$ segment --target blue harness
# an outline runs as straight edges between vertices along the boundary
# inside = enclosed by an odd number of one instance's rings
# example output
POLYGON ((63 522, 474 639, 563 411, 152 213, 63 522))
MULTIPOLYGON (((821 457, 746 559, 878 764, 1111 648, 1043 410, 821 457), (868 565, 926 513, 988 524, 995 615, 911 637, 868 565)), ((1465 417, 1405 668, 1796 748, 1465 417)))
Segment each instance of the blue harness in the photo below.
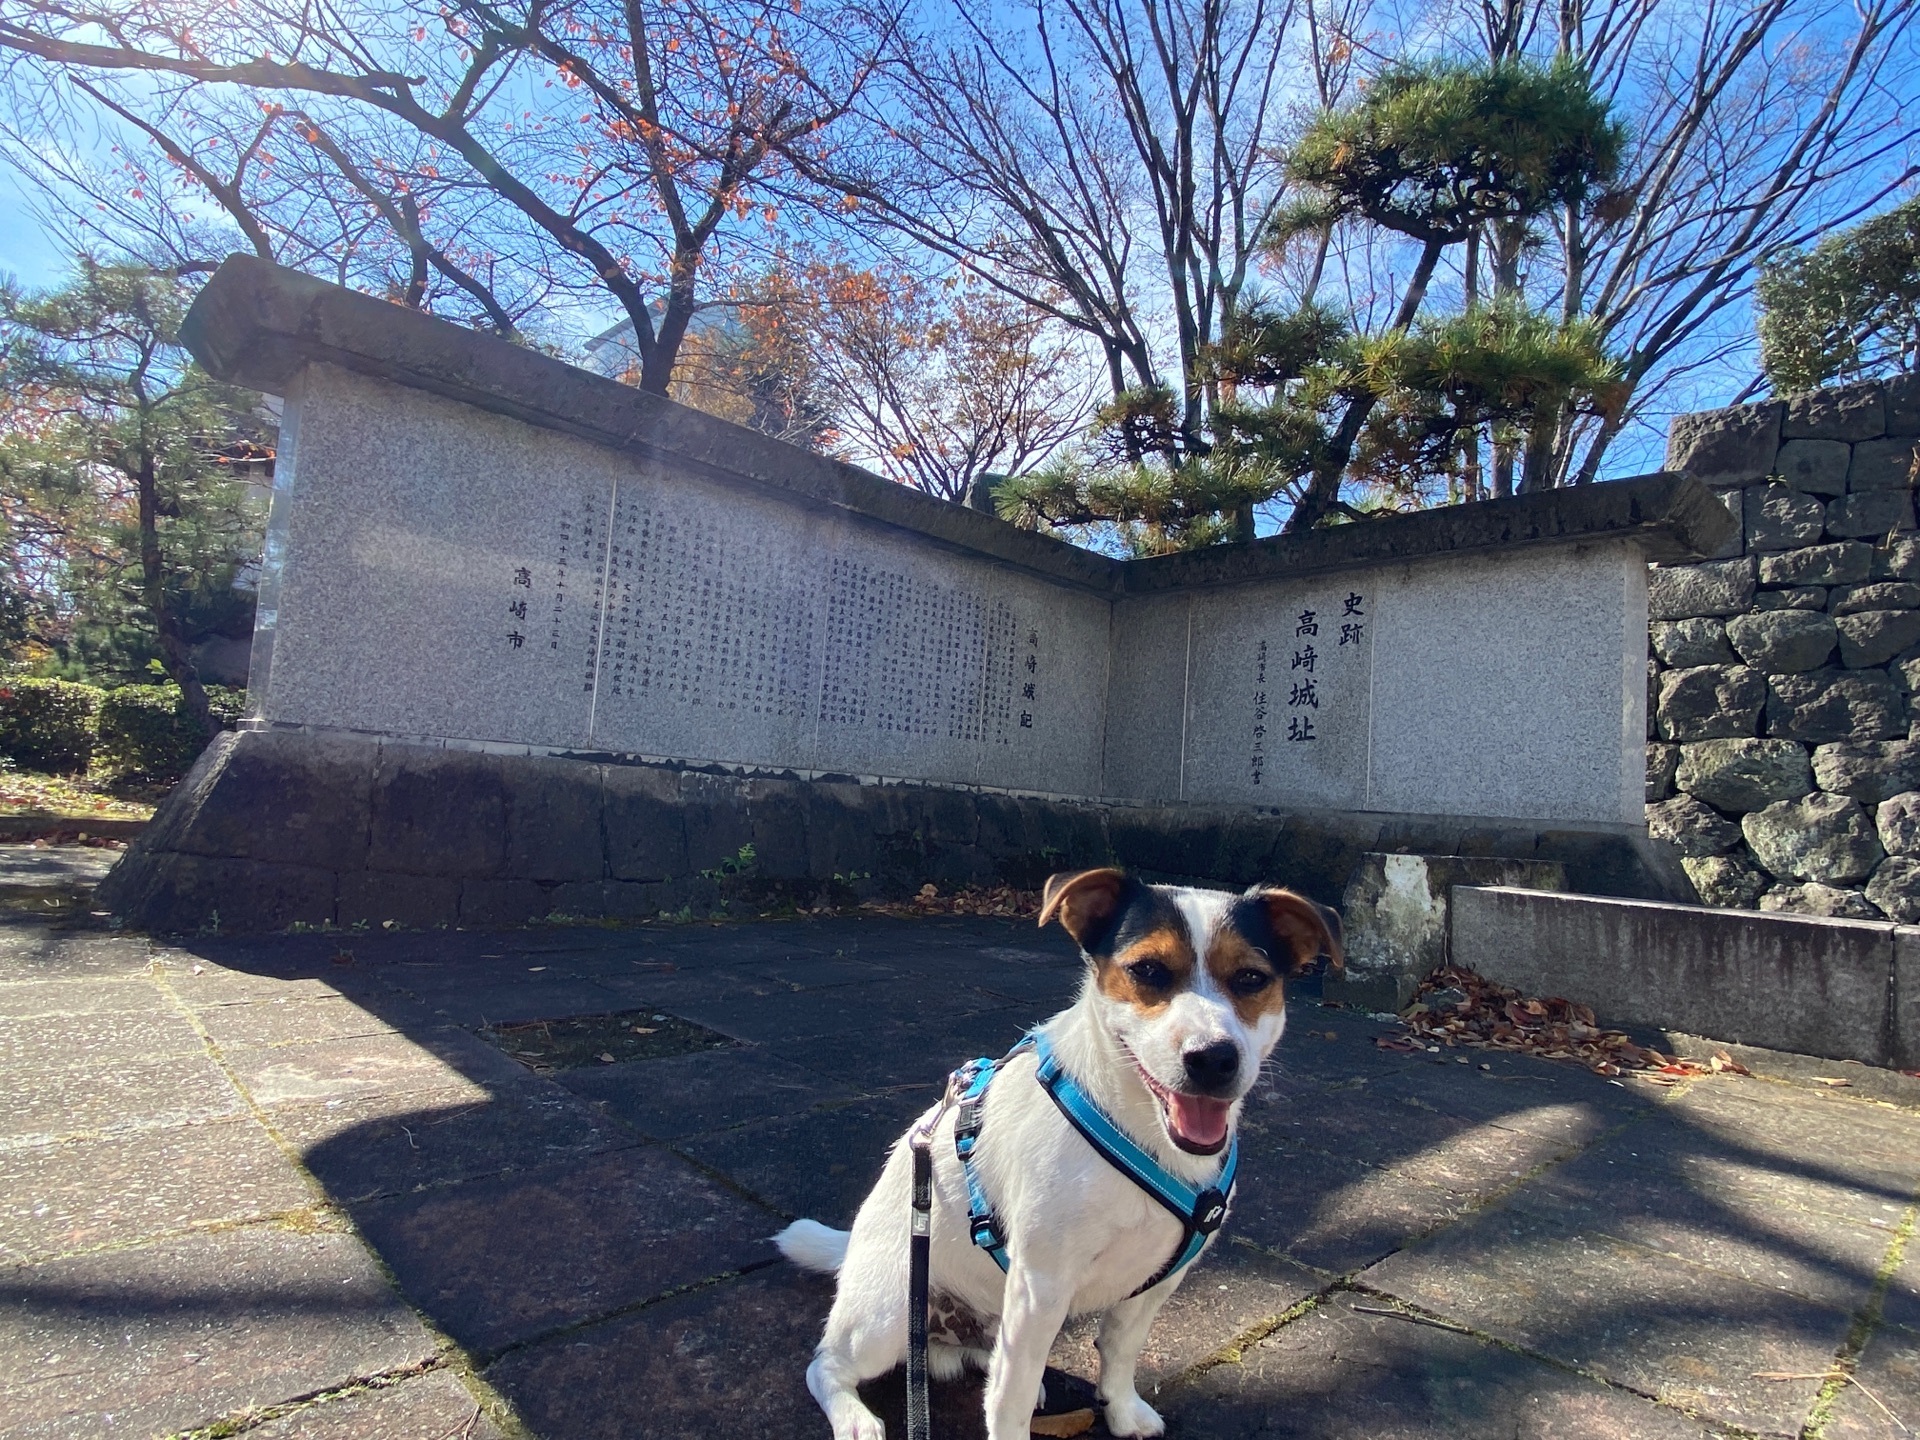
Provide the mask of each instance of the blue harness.
POLYGON ((1131 1294, 1141 1295, 1193 1261, 1225 1218, 1237 1174, 1237 1137, 1231 1142, 1217 1185, 1198 1190, 1173 1174, 1131 1138, 1074 1081, 1060 1065, 1045 1035, 1035 1032, 1024 1037, 1005 1057, 975 1059, 954 1073, 951 1083, 956 1102, 955 1149, 964 1170, 969 1196, 969 1229, 974 1244, 990 1255, 1003 1272, 1009 1268, 1005 1237, 973 1160, 980 1136, 985 1095, 996 1073, 1023 1050, 1034 1049, 1039 1061, 1037 1079, 1070 1124, 1100 1155, 1172 1214, 1183 1225, 1183 1238, 1166 1264, 1131 1294))

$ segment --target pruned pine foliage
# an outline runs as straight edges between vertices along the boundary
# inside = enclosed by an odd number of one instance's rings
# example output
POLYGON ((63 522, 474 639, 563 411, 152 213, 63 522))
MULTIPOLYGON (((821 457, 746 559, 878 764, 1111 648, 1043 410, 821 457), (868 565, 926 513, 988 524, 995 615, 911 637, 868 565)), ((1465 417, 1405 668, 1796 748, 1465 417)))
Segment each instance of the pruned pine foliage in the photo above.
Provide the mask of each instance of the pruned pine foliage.
POLYGON ((1545 67, 1527 61, 1445 62, 1395 66, 1374 80, 1356 105, 1321 113, 1294 145, 1286 161, 1287 175, 1317 203, 1320 216, 1358 219, 1425 242, 1458 243, 1480 226, 1502 219, 1528 220, 1555 206, 1580 201, 1616 177, 1626 136, 1582 71, 1562 58, 1545 67))
POLYGON ((1775 392, 1792 392, 1875 373, 1905 372, 1920 368, 1920 197, 1826 238, 1807 251, 1793 253, 1763 267, 1757 287, 1761 365, 1775 392))
POLYGON ((1026 528, 1062 531, 1078 538, 1115 542, 1127 556, 1146 556, 1216 544, 1233 539, 1234 515, 1274 493, 1275 478, 1266 462, 1256 456, 1211 455, 1172 463, 1161 457, 1129 463, 1089 464, 1083 459, 1062 460, 1035 472, 1006 480, 993 491, 999 516, 1026 528))

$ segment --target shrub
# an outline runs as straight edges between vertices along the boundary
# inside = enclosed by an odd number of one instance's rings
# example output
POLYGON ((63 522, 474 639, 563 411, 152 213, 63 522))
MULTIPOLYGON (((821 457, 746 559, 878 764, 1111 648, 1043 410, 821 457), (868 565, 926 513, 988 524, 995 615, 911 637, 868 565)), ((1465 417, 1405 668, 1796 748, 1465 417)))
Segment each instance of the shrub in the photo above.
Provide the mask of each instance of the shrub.
POLYGON ((23 769, 59 773, 85 772, 96 744, 96 724, 104 692, 96 687, 61 680, 14 678, 0 680, 0 750, 23 769))
MULTIPOLYGON (((97 757, 105 767, 124 776, 173 781, 184 775, 205 746, 205 739, 185 709, 181 693, 175 684, 128 686, 107 692, 99 710, 97 757)), ((220 687, 208 687, 207 694, 215 719, 225 728, 231 728, 243 711, 245 691, 220 687)))

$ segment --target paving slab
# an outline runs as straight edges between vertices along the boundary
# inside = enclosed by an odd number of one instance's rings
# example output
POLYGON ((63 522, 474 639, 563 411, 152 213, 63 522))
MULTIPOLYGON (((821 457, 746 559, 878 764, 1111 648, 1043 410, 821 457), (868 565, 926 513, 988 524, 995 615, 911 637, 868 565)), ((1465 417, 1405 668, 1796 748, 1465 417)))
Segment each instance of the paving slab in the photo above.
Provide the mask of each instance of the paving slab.
POLYGON ((738 1196, 668 1151, 649 1146, 356 1207, 355 1221, 394 1271, 405 1293, 459 1342, 477 1352, 490 1353, 654 1299, 676 1289, 774 1260, 776 1253, 766 1237, 779 1225, 775 1216, 738 1196))
POLYGON ((111 870, 122 852, 111 849, 81 845, 0 844, 0 890, 90 890, 111 870))
POLYGON ((124 1245, 192 1228, 234 1224, 313 1207, 321 1197, 251 1116, 233 1119, 0 1151, 0 1266, 109 1245, 124 1245))
POLYGON ((391 1033, 403 1028, 420 1029, 432 1022, 425 1014, 392 1014, 396 1006, 373 1006, 338 994, 305 997, 262 998, 245 1004, 226 1004, 197 1010, 198 1021, 212 1041, 223 1048, 272 1048, 334 1040, 350 1040, 391 1033))
POLYGON ((229 1006, 267 1001, 369 997, 387 1006, 407 1003, 406 997, 385 982, 381 970, 352 963, 337 964, 323 955, 297 965, 250 970, 233 968, 188 952, 158 951, 151 972, 182 1005, 197 1013, 229 1006))
POLYGON ((400 1095, 445 1089, 463 1082, 480 1089, 513 1083, 525 1074, 522 1067, 495 1048, 454 1027, 443 1027, 406 1034, 382 1033, 261 1048, 230 1048, 224 1060, 257 1104, 267 1108, 379 1094, 400 1095))
POLYGON ((10 1437, 121 1436, 134 1424, 142 1434, 193 1428, 237 1412, 422 1364, 434 1356, 437 1342, 396 1295, 358 1239, 347 1233, 302 1233, 262 1225, 0 1271, 0 1406, 10 1437))
POLYGON ((910 1093, 811 1110, 802 1115, 778 1118, 687 1139, 675 1146, 697 1162, 726 1175, 777 1215, 815 1219, 844 1229, 881 1172, 888 1151, 917 1116, 937 1098, 937 1091, 931 1089, 921 1094, 910 1093))
POLYGON ((1900 1330, 1883 1330, 1870 1337, 1853 1372, 1859 1383, 1843 1386, 1834 1398, 1830 1414, 1819 1432, 1819 1440, 1907 1440, 1920 1426, 1920 1335, 1900 1330))
POLYGON ((111 934, 91 929, 59 929, 39 923, 12 921, 0 923, 0 981, 75 979, 114 976, 123 977, 147 972, 150 962, 150 944, 144 936, 111 934))
MULTIPOLYGON (((46 1026, 23 1056, 0 1126, 1 1280, 104 1265, 62 1321, 91 1337, 79 1366, 41 1367, 30 1411, 0 1389, 0 1433, 22 1412, 39 1435, 134 1425, 138 1434, 275 1414, 250 1434, 431 1440, 492 1433, 454 1352, 439 1356, 390 1276, 479 1356, 528 1432, 553 1440, 587 1435, 826 1435, 801 1376, 831 1300, 831 1283, 771 1259, 764 1237, 794 1214, 846 1224, 889 1150, 959 1062, 1003 1050, 1071 995, 1082 969, 1065 938, 1018 921, 861 919, 661 928, 345 934, 186 941, 152 949, 137 938, 0 921, 0 1016, 46 1026), (660 1059, 535 1074, 471 1032, 481 1021, 645 1008, 715 1025, 739 1044, 660 1059), (224 1378, 155 1348, 184 1308, 241 1334, 224 1378), (335 1283, 255 1253, 261 1235, 350 1248, 335 1283), (192 1013, 215 1049, 145 1060, 155 1018, 192 1013), (373 1315, 400 1316, 402 1343, 342 1365, 373 1315), (299 1175, 296 1161, 361 1228, 354 1236, 299 1175), (76 1065, 62 1069, 62 1045, 90 1035, 76 1065)), ((1835 1363, 1920 1189, 1920 1113, 1733 1076, 1666 1089, 1515 1054, 1381 1050, 1389 1026, 1294 994, 1283 1046, 1246 1109, 1241 1189, 1222 1240, 1189 1278, 1146 1343, 1143 1370, 1174 1435, 1650 1437, 1801 1433, 1819 1378, 1835 1363), (1365 1313, 1402 1305, 1419 1305, 1430 1324, 1365 1313)), ((1884 1280, 1884 1317, 1861 1355, 1861 1379, 1901 1397, 1920 1330, 1920 1254, 1884 1280)), ((1093 1372, 1090 1321, 1062 1334, 1051 1384, 1064 1404, 1085 1393, 1093 1372)), ((980 1436, 980 1381, 935 1387, 936 1433, 947 1440, 980 1436)), ((1821 1434, 1866 1434, 1876 1412, 1841 1392, 1821 1434)), ((863 1391, 898 1432, 903 1393, 897 1372, 863 1391)), ((0 1387, 20 1371, 0 1321, 0 1387)))
POLYGON ((244 1102, 225 1074, 205 1053, 149 1062, 120 1062, 108 1053, 94 1053, 85 1065, 33 1073, 31 1083, 7 1082, 7 1103, 0 1107, 0 1150, 80 1134, 115 1134, 202 1122, 243 1113, 244 1102))
POLYGON ((1513 1106, 1510 1102, 1524 1098, 1507 1089, 1494 1098, 1510 1103, 1462 1113, 1462 1107, 1438 1105, 1393 1077, 1376 1077, 1348 1085, 1318 1084, 1288 1075, 1257 1088, 1243 1111, 1244 1143, 1281 1154, 1318 1150, 1472 1193, 1512 1182, 1552 1159, 1578 1149, 1602 1131, 1608 1122, 1588 1108, 1576 1105, 1513 1106))
POLYGON ((103 1054, 131 1063, 203 1054, 205 1044, 189 1018, 175 1010, 155 1008, 150 1010, 103 1010, 90 1013, 53 1013, 0 1021, 0 1076, 17 1076, 29 1071, 40 1074, 96 1065, 103 1054))
POLYGON ((542 981, 535 977, 519 976, 489 981, 485 976, 466 980, 447 974, 425 984, 418 976, 384 976, 394 987, 446 1021, 466 1027, 513 1024, 611 1012, 632 1008, 608 987, 592 979, 542 981))
POLYGON ((483 1374, 537 1435, 572 1440, 680 1440, 708 1434, 751 1436, 759 1440, 823 1440, 829 1429, 804 1385, 804 1371, 831 1300, 831 1282, 782 1264, 660 1302, 632 1314, 512 1352, 489 1367, 483 1374))
MULTIPOLYGON (((1139 1389, 1150 1401, 1158 1389, 1248 1334, 1271 1327, 1295 1306, 1326 1289, 1325 1277, 1244 1243, 1216 1241, 1191 1270, 1157 1318, 1139 1357, 1139 1389)), ((1059 1370, 1097 1383, 1098 1363, 1094 1343, 1098 1330, 1098 1317, 1086 1317, 1069 1322, 1054 1347, 1049 1362, 1059 1370)))
POLYGON ((458 1375, 442 1370, 404 1379, 397 1383, 361 1389, 299 1406, 291 1413, 244 1432, 250 1440, 505 1440, 505 1433, 458 1375))
POLYGON ((1664 1104, 1670 1094, 1642 1080, 1617 1080, 1596 1076, 1573 1064, 1470 1050, 1445 1058, 1416 1059, 1392 1075, 1372 1082, 1371 1089, 1383 1102, 1419 1111, 1582 1142, 1609 1128, 1649 1115, 1664 1104))
POLYGON ((1861 1305, 1887 1257, 1902 1212, 1871 1196, 1826 1185, 1808 1185, 1797 1175, 1724 1158, 1700 1134, 1681 1124, 1649 1122, 1611 1137, 1513 1197, 1512 1209, 1552 1222, 1611 1237, 1748 1281, 1849 1311, 1861 1305))
POLYGON ((13 1021, 42 1017, 84 1015, 121 1011, 136 1012, 166 1012, 174 1008, 166 993, 144 973, 116 979, 87 978, 19 981, 0 983, 0 1020, 13 1021))
POLYGON ((843 954, 823 955, 807 952, 797 952, 755 957, 729 956, 729 966, 737 972, 799 991, 848 987, 871 987, 902 978, 902 971, 896 966, 843 954))
POLYGON ((556 1086, 523 1081, 490 1089, 470 1084, 439 1090, 373 1095, 284 1107, 274 1112, 274 1124, 333 1198, 347 1204, 590 1156, 636 1143, 634 1132, 556 1086))
POLYGON ((1356 1304, 1388 1308, 1362 1297, 1340 1296, 1247 1349, 1238 1361, 1209 1368, 1155 1400, 1169 1424, 1168 1435, 1186 1440, 1239 1440, 1244 1437, 1309 1440, 1544 1440, 1699 1440, 1712 1432, 1674 1409, 1472 1336, 1403 1320, 1355 1311, 1356 1304))
POLYGON ((1758 1380, 1755 1372, 1818 1376, 1848 1337, 1853 1313, 1584 1228, 1576 1221, 1545 1220, 1510 1206, 1482 1214, 1362 1273, 1359 1281, 1494 1338, 1724 1423, 1769 1433, 1796 1433, 1819 1386, 1815 1379, 1784 1383, 1758 1380))
POLYGON ((777 1116, 799 1114, 820 1104, 853 1100, 858 1092, 753 1046, 708 1051, 556 1073, 554 1080, 582 1098, 600 1105, 650 1139, 674 1140, 777 1116))
POLYGON ((1297 1151, 1244 1147, 1231 1225, 1233 1234, 1332 1276, 1355 1272, 1459 1217, 1470 1207, 1466 1198, 1440 1185, 1408 1180, 1356 1158, 1303 1149, 1297 1151))
POLYGON ((682 1002, 672 1008, 683 1017, 743 1041, 764 1042, 857 1034, 883 1021, 898 1024, 930 1023, 943 1025, 956 1018, 1012 1008, 1007 1000, 961 984, 934 991, 915 977, 873 985, 796 991, 782 988, 763 995, 718 998, 708 1001, 682 1002))
POLYGON ((1901 1264, 1890 1277, 1883 1305, 1883 1320, 1888 1325, 1903 1328, 1920 1337, 1920 1238, 1909 1235, 1901 1264))
POLYGON ((1672 1096, 1667 1111, 1733 1147, 1867 1189, 1883 1189, 1890 1178, 1910 1197, 1920 1186, 1920 1145, 1914 1144, 1915 1113, 1866 1102, 1814 1095, 1785 1085, 1737 1078, 1689 1085, 1672 1096))
POLYGON ((831 1081, 851 1085, 869 1093, 892 1091, 904 1087, 939 1093, 951 1071, 972 1058, 1004 1055, 1041 1016, 1013 1005, 916 1025, 894 1024, 879 1016, 852 1036, 836 1034, 768 1042, 767 1051, 831 1081))

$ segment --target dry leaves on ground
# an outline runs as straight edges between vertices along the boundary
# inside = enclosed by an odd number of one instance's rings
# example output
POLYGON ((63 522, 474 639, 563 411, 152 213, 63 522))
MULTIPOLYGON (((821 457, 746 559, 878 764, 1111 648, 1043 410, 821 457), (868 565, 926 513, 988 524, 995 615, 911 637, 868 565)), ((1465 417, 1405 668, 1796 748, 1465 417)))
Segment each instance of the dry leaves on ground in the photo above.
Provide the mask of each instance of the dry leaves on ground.
POLYGON ((1670 1055, 1637 1043, 1621 1031, 1601 1028, 1591 1008, 1560 998, 1530 998, 1464 968, 1449 966, 1430 974, 1401 1018, 1408 1036, 1384 1036, 1375 1042, 1383 1048, 1409 1050, 1439 1044, 1518 1051, 1546 1058, 1573 1060, 1606 1077, 1633 1073, 1654 1083, 1672 1084, 1688 1077, 1713 1073, 1751 1073, 1723 1052, 1704 1062, 1670 1055))
POLYGON ((1036 1436, 1051 1437, 1071 1437, 1084 1434, 1092 1429, 1095 1419, 1095 1412, 1090 1408, 1084 1408, 1057 1415, 1033 1415, 1031 1422, 1031 1433, 1036 1436))
POLYGON ((970 887, 943 894, 933 885, 927 884, 911 899, 900 901, 864 901, 860 908, 866 911, 907 918, 935 915, 967 915, 1017 917, 1032 917, 1038 914, 1041 901, 1040 892, 1016 889, 1010 886, 970 887))
POLYGON ((143 820, 151 819, 155 807, 154 802, 166 787, 110 787, 78 777, 58 776, 34 772, 0 771, 0 813, 11 815, 45 815, 82 820, 89 817, 143 820))

